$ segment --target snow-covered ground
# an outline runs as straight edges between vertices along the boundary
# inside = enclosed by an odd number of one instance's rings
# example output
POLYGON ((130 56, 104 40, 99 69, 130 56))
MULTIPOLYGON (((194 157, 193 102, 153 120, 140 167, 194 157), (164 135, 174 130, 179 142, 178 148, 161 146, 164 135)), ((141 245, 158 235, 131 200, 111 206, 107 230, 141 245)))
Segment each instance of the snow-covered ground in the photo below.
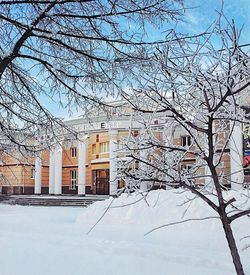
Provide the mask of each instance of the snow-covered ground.
MULTIPOLYGON (((194 195, 186 192, 181 194, 171 191, 152 191, 147 198, 147 204, 139 195, 128 196, 124 195, 115 200, 111 199, 101 202, 97 202, 85 209, 78 208, 42 207, 31 207, 0 205, 0 275, 112 275, 183 275, 193 274, 226 275, 235 274, 230 255, 219 220, 214 218, 209 220, 189 222, 159 229, 146 236, 143 235, 153 228, 164 224, 192 217, 197 218, 216 215, 208 207, 198 200, 179 206, 194 195), (112 208, 107 212, 103 218, 90 233, 86 234, 101 216, 110 203, 112 208), (126 205, 134 202, 136 200, 141 200, 136 204, 126 205)), ((246 245, 250 243, 250 238, 239 241, 243 237, 250 234, 250 222, 248 218, 241 218, 233 224, 246 274, 250 274, 250 249, 243 250, 246 245)), ((241 202, 245 200, 243 196, 241 202)))

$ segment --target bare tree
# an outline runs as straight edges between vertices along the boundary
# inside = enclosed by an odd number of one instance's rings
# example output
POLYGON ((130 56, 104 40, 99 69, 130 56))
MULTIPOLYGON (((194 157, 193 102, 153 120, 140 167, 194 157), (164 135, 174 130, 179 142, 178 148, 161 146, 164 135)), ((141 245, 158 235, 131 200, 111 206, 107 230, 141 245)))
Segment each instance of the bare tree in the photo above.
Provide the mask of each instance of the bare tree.
POLYGON ((66 108, 78 108, 82 110, 94 104, 103 103, 103 98, 114 95, 130 78, 138 74, 139 67, 146 63, 152 53, 152 47, 157 41, 149 41, 146 36, 146 24, 157 27, 161 23, 177 20, 183 11, 181 0, 162 1, 154 0, 133 1, 127 0, 118 1, 70 0, 26 1, 20 0, 0 1, 0 110, 1 141, 2 147, 6 147, 6 140, 13 144, 33 150, 24 142, 27 138, 26 134, 31 135, 47 128, 51 134, 54 124, 61 125, 60 120, 56 119, 46 106, 52 104, 66 108))
MULTIPOLYGON (((139 169, 123 169, 121 176, 129 183, 128 188, 139 189, 147 191, 157 186, 185 188, 207 203, 215 212, 221 222, 237 274, 244 274, 243 268, 231 226, 232 222, 243 216, 250 215, 250 209, 237 206, 236 198, 232 197, 229 201, 224 198, 223 190, 231 186, 241 190, 244 185, 244 178, 240 148, 242 140, 241 123, 249 124, 249 112, 250 108, 249 87, 250 83, 249 56, 246 45, 239 45, 240 32, 236 28, 234 22, 229 22, 221 13, 219 18, 211 28, 201 37, 183 40, 173 33, 172 43, 159 47, 151 64, 151 70, 145 70, 142 79, 133 90, 133 96, 131 101, 131 93, 123 93, 124 98, 130 103, 134 110, 134 115, 144 126, 140 136, 130 138, 125 145, 130 153, 127 163, 138 162, 139 169), (233 155, 240 160, 240 164, 235 168, 230 171, 229 158, 233 155), (235 130, 241 134, 236 137, 235 130), (182 143, 179 136, 183 135, 182 143)), ((245 163, 245 170, 249 164, 245 163)))

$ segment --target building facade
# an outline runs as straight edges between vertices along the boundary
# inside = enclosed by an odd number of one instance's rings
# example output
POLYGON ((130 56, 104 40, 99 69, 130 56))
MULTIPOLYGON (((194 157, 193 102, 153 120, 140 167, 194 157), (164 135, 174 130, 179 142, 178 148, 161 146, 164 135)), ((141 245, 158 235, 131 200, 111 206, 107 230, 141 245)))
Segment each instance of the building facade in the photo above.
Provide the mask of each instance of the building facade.
MULTIPOLYGON (((36 156, 29 156, 21 155, 20 152, 15 152, 11 155, 4 152, 1 153, 1 162, 0 171, 1 175, 0 184, 0 192, 4 194, 52 194, 57 195, 66 194, 83 195, 87 194, 106 195, 113 195, 124 185, 124 181, 119 177, 118 164, 118 159, 124 159, 128 158, 128 152, 124 150, 123 143, 131 135, 135 137, 142 131, 142 124, 134 122, 132 126, 129 112, 125 112, 117 114, 114 113, 108 120, 106 115, 95 116, 89 119, 84 118, 67 121, 66 125, 72 129, 79 133, 78 139, 61 137, 53 141, 48 149, 40 151, 36 156)), ((243 137, 242 132, 242 125, 237 125, 233 130, 228 146, 223 149, 226 153, 221 160, 223 163, 221 170, 225 181, 225 186, 231 187, 231 183, 239 184, 243 182, 250 182, 249 169, 243 169, 243 165, 248 166, 250 162, 247 162, 250 154, 249 148, 250 140, 246 130, 243 137)), ((158 118, 152 121, 152 125, 156 138, 160 140, 163 144, 165 143, 163 132, 171 138, 174 145, 185 147, 191 145, 191 137, 178 126, 170 131, 164 128, 164 119, 158 118)), ((206 173, 206 167, 202 167, 198 172, 201 176, 197 178, 195 184, 201 185, 208 184, 209 177, 203 177, 206 173)), ((189 169, 195 161, 193 155, 187 154, 181 164, 180 169, 189 169)), ((226 140, 228 133, 221 133, 222 139, 226 140)), ((47 138, 44 136, 40 136, 40 142, 47 138)))

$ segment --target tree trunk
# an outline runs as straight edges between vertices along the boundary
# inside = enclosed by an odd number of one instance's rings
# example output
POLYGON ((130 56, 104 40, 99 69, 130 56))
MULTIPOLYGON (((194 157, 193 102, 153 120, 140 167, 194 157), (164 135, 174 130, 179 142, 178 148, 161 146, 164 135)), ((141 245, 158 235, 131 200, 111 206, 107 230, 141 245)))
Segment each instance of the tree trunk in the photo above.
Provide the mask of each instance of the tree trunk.
POLYGON ((235 240, 230 223, 228 221, 227 217, 221 217, 221 219, 228 244, 230 250, 234 265, 237 275, 245 275, 241 261, 240 256, 238 252, 237 246, 235 240))

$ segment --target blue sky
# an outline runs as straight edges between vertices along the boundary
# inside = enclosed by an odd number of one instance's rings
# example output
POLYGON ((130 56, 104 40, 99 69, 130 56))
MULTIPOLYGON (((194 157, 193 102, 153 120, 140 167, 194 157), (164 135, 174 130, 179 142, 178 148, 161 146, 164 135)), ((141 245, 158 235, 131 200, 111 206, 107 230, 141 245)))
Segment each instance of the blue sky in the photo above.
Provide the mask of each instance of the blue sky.
MULTIPOLYGON (((218 0, 189 0, 185 2, 187 6, 192 7, 196 7, 186 12, 186 17, 189 22, 182 24, 183 30, 197 33, 203 31, 215 20, 217 16, 217 11, 221 10, 221 5, 222 1, 218 0)), ((249 40, 250 34, 250 0, 224 0, 224 6, 223 4, 225 14, 228 19, 234 19, 237 26, 241 28, 244 24, 244 29, 242 33, 242 42, 244 43, 249 40)))
MULTIPOLYGON (((222 0, 185 0, 185 7, 190 7, 191 9, 187 10, 185 16, 185 21, 178 24, 178 28, 180 32, 187 34, 194 34, 201 33, 206 30, 217 17, 218 15, 217 11, 221 9, 222 0)), ((238 28, 244 27, 242 33, 241 40, 242 44, 250 42, 250 0, 224 0, 224 12, 226 16, 229 20, 234 19, 235 22, 238 28)), ((47 101, 45 98, 43 104, 56 116, 69 118, 70 116, 77 117, 83 114, 77 111, 72 110, 73 114, 68 114, 66 110, 59 108, 56 103, 47 101)), ((160 31, 154 31, 150 30, 148 36, 150 40, 155 39, 159 39, 164 38, 164 34, 160 31)), ((168 29, 172 26, 162 26, 162 30, 168 29)))

